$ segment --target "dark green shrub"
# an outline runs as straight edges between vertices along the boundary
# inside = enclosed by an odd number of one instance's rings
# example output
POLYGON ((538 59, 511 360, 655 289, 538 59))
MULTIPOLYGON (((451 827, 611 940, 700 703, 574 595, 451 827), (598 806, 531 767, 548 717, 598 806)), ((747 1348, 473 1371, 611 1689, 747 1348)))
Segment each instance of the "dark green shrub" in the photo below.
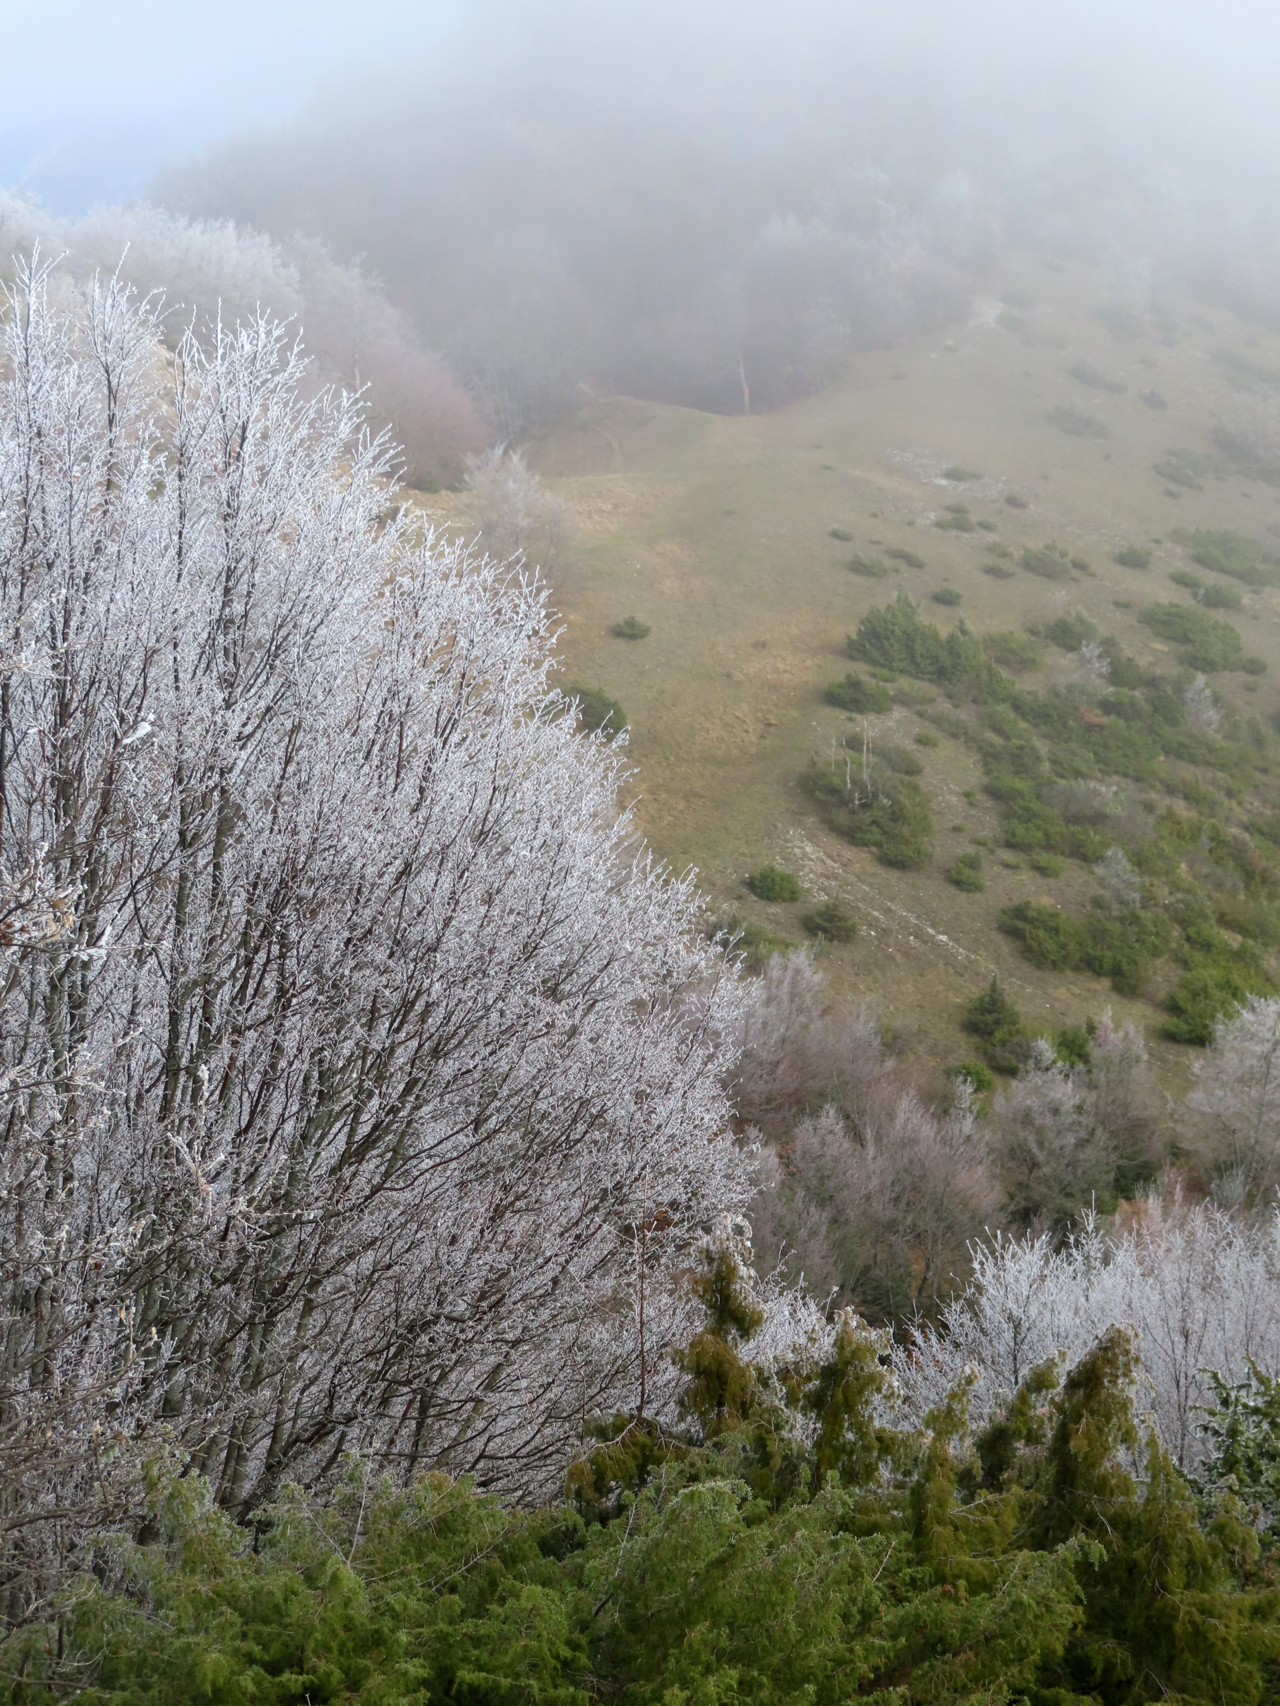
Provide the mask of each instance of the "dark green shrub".
POLYGON ((1023 1032, 1022 1019, 1015 1006, 1004 994, 999 985, 997 976, 993 975, 988 987, 970 1002, 966 1012, 965 1024, 967 1029, 993 1047, 998 1048, 1010 1043, 1023 1032))
POLYGON ((1204 591, 1204 582, 1200 577, 1186 570, 1176 570, 1170 572, 1169 579, 1175 584, 1193 593, 1198 593, 1204 591))
POLYGON ((1240 660, 1239 670, 1249 676, 1258 676, 1266 672, 1267 666, 1265 660, 1255 655, 1247 655, 1240 660))
POLYGON ((1015 571, 1003 563, 991 562, 982 566, 982 573, 998 580, 1014 579, 1015 571))
POLYGON ((1178 530, 1173 536, 1201 567, 1251 586, 1280 586, 1280 565, 1275 557, 1254 540, 1234 530, 1178 530))
POLYGON ((940 746, 940 738, 931 731, 922 729, 917 731, 914 737, 916 744, 926 748, 936 748, 940 746))
POLYGON ((1091 363, 1086 360, 1079 360, 1068 369, 1069 374, 1079 382, 1091 388, 1118 395, 1126 393, 1128 388, 1124 383, 1106 376, 1091 363))
POLYGON ((638 620, 634 615, 629 615, 612 626, 611 633, 616 637, 630 641, 638 641, 647 638, 651 632, 651 626, 638 620))
POLYGON ((1032 635, 1013 631, 1003 631, 983 637, 983 645, 987 655, 995 665, 1016 674, 1038 667, 1042 660, 1042 648, 1038 640, 1032 635))
POLYGON ((836 899, 821 905, 804 916, 803 926, 809 934, 839 943, 846 943, 854 939, 858 929, 857 918, 836 899))
POLYGON ((832 527, 829 531, 829 537, 843 543, 851 542, 853 538, 853 534, 849 530, 839 527, 832 527))
POLYGON ((1068 553, 1055 545, 1051 544, 1037 549, 1028 547, 1021 552, 1020 562, 1023 569, 1041 578, 1052 580, 1063 580, 1069 578, 1071 571, 1071 561, 1068 553))
POLYGON ((976 524, 979 529, 989 533, 994 533, 998 531, 998 526, 996 522, 986 519, 979 519, 976 524))
POLYGON ((885 549, 884 555, 914 569, 922 569, 925 565, 924 559, 914 552, 908 549, 897 547, 885 549))
POLYGON ((1058 618, 1044 630, 1045 638, 1054 645, 1067 652, 1078 652, 1082 645, 1097 638, 1099 630, 1084 612, 1078 611, 1071 615, 1064 615, 1058 618))
POLYGON ((944 470, 942 478, 953 482, 962 483, 974 481, 981 478, 980 473, 960 465, 952 465, 944 470))
POLYGON ((1063 861, 1054 854, 1030 852, 1027 857, 1027 862, 1034 871, 1043 876, 1053 878, 1060 876, 1065 868, 1063 861))
MULTIPOLYGON (((966 1374, 918 1426, 884 1426, 886 1341, 850 1312, 839 1318, 829 1347, 780 1360, 771 1381, 744 1354, 764 1315, 739 1260, 719 1246, 690 1275, 700 1317, 674 1363, 684 1377, 676 1419, 620 1414, 591 1420, 563 1500, 542 1509, 515 1510, 466 1481, 435 1474, 407 1488, 354 1473, 329 1497, 291 1488, 240 1531, 193 1490, 148 1516, 146 1538, 90 1555, 56 1621, 20 1630, 0 1684, 6 1706, 50 1706, 79 1697, 84 1706, 424 1706, 683 1706, 875 1703, 887 1706, 1103 1705, 1270 1706, 1280 1646, 1271 1555, 1280 1430, 1275 1382, 1254 1368, 1238 1386, 1218 1379, 1202 1486, 1189 1485, 1153 1437, 1141 1440, 1133 1406, 1138 1374, 1130 1336, 1112 1327, 1066 1372, 1041 1362, 980 1421, 971 1418, 966 1374)), ((955 1074, 985 1087, 983 1068, 964 1065, 955 1074)))
POLYGON ((1242 594, 1236 587, 1226 586, 1219 583, 1213 583, 1204 587, 1198 595, 1198 601, 1205 609, 1239 609, 1242 604, 1242 594))
POLYGON ((1165 411, 1168 407, 1167 401, 1163 394, 1157 390, 1151 389, 1138 394, 1140 401, 1150 409, 1158 411, 1165 411))
POLYGON ((1206 673, 1240 669, 1244 660, 1243 649, 1239 634, 1230 624, 1209 616, 1195 607, 1167 604, 1157 604, 1144 608, 1138 619, 1162 638, 1184 647, 1184 658, 1190 668, 1206 673))
POLYGON ((1110 435, 1110 430, 1105 423, 1069 405, 1059 405, 1047 412, 1046 419, 1049 423, 1070 436, 1106 438, 1110 435))
POLYGON ((566 699, 577 701, 579 722, 582 728, 592 733, 603 730, 608 739, 613 739, 626 725, 625 713, 619 703, 600 688, 576 683, 563 689, 566 699))
POLYGON ((949 513, 935 520, 934 527, 939 530, 972 533, 976 526, 964 505, 959 506, 948 506, 949 513))
POLYGON ((911 778, 894 776, 878 768, 871 799, 864 798, 857 785, 846 788, 844 774, 814 766, 805 778, 805 786, 824 811, 832 826, 856 845, 874 849, 880 862, 893 868, 918 869, 928 863, 932 855, 931 839, 933 824, 926 799, 918 783, 911 778))
POLYGON ((801 898, 801 889, 798 879, 792 874, 776 866, 766 865, 747 875, 747 886, 756 898, 768 902, 795 902, 801 898))
POLYGON ((1030 507, 1028 500, 1018 494, 1010 493, 1005 496, 1004 501, 1006 505, 1016 510, 1024 510, 1030 507))
POLYGON ((1031 902, 1022 902, 1002 909, 998 917, 999 928, 1019 941, 1025 955, 1035 966, 1056 970, 1076 969, 1081 965, 1084 952, 1084 928, 1078 920, 1054 908, 1031 902))
POLYGON ((1246 979, 1228 962, 1204 963, 1186 973, 1166 998, 1165 1004, 1170 1016, 1161 1027, 1161 1034, 1173 1041, 1203 1047, 1210 1045, 1218 1022, 1242 1003, 1250 992, 1246 979))
POLYGON ((962 1062, 952 1068, 949 1075, 954 1079, 964 1081, 977 1093, 989 1092, 994 1086, 994 1075, 987 1066, 979 1062, 962 1062))
POLYGON ((855 555, 845 564, 849 571, 863 578, 874 579, 885 578, 889 572, 887 566, 878 558, 870 558, 860 555, 855 555))
POLYGON ((895 743, 888 743, 879 749, 878 754, 879 759, 894 775, 911 777, 923 774, 923 765, 917 756, 908 749, 895 743))
POLYGON ((1012 686, 987 660, 980 643, 962 620, 945 636, 935 627, 923 621, 911 600, 904 592, 890 605, 870 610, 846 644, 851 657, 878 667, 951 687, 968 687, 986 695, 998 696, 1012 686))
POLYGON ((962 596, 958 590, 949 587, 945 587, 934 591, 931 595, 932 602, 942 606, 951 607, 959 606, 962 596))
POLYGON ((999 928, 1017 940, 1027 958, 1037 966, 1058 970, 1082 969, 1110 978, 1118 994, 1137 995, 1143 986, 1152 961, 1171 951, 1174 936, 1168 919, 1159 910, 1134 907, 1110 909, 1094 908, 1084 920, 1035 902, 1021 902, 1001 910, 998 920, 999 928))
POLYGON ((743 919, 735 914, 729 914, 711 926, 709 933, 712 940, 741 958, 746 970, 760 972, 775 955, 788 952, 794 945, 789 939, 743 919))
POLYGON ((1068 1026, 1058 1030, 1055 1039, 1055 1054, 1064 1065, 1089 1067, 1092 1062, 1092 1046, 1097 1027, 1092 1021, 1087 1021, 1084 1025, 1068 1026))
POLYGON ((948 880, 956 887, 966 892, 982 892, 984 887, 981 853, 975 851, 960 854, 947 872, 948 880))
POLYGON ((1173 450, 1169 452, 1165 460, 1153 466, 1158 476, 1174 486, 1197 491, 1201 490, 1203 481, 1209 471, 1208 459, 1190 452, 1173 450))
POLYGON ((1144 570, 1148 568, 1152 559, 1152 554, 1150 550, 1134 545, 1128 545, 1117 552, 1114 559, 1118 565, 1132 569, 1144 570))
POLYGON ((893 704, 891 695, 885 687, 878 683, 850 673, 842 681, 830 683, 824 691, 825 702, 845 710, 863 714, 875 714, 887 712, 893 704))

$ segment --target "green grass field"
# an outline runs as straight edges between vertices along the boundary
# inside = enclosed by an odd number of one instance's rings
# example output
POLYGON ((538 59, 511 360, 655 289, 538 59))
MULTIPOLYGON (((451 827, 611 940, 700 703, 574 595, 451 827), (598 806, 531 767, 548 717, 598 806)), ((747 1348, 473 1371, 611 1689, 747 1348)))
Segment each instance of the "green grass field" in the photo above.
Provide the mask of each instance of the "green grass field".
MULTIPOLYGON (((942 1068, 973 1053, 961 1026, 964 1004, 996 969, 1033 1027, 1068 1025, 1108 1006, 1155 1038, 1161 1014, 1152 999, 1123 999, 1092 975, 1036 970, 994 925, 1000 908, 1025 899, 1082 909, 1097 886, 1086 866, 1071 861, 1052 879, 1001 848, 997 814, 971 741, 915 742, 937 732, 906 705, 865 719, 823 703, 823 687, 851 669, 844 642, 866 612, 906 590, 944 632, 962 618, 980 636, 1083 612, 1145 666, 1175 668, 1177 652, 1137 621, 1144 603, 1192 601, 1169 573, 1194 568, 1173 530, 1233 528, 1280 549, 1280 489, 1238 472, 1214 439, 1266 418, 1280 361, 1280 339, 1258 334, 1226 312, 1172 299, 1153 311, 1107 314, 1108 280, 1084 271, 1008 255, 993 269, 968 325, 908 347, 859 356, 840 384, 773 415, 731 419, 625 399, 585 397, 579 417, 526 450, 530 460, 575 515, 573 543, 554 575, 567 679, 598 684, 626 708, 640 822, 656 850, 674 866, 696 865, 711 905, 800 942, 802 916, 820 901, 842 899, 861 921, 856 940, 824 951, 837 990, 878 998, 887 1022, 915 1032, 920 1063, 942 1068), (919 756, 935 822, 934 859, 923 871, 891 870, 826 827, 799 781, 809 762, 844 767, 846 746, 861 757, 864 724, 876 744, 905 743, 919 756), (800 903, 768 905, 746 892, 747 871, 768 862, 795 872, 804 887, 800 903), (945 873, 983 837, 983 892, 962 892, 945 873), (1021 553, 1055 542, 1065 554, 1058 580, 1020 568, 1021 553), (652 629, 641 642, 616 638, 610 629, 630 613, 652 629), (850 571, 853 557, 884 565, 883 577, 850 571), (950 589, 961 602, 937 604, 931 594, 950 589)), ((1221 697, 1265 721, 1280 700, 1280 591, 1242 587, 1241 606, 1225 614, 1269 673, 1213 677, 1221 697)), ((1047 645, 1041 664, 1018 680, 1042 688, 1077 668, 1071 655, 1047 645)), ((1157 1043, 1166 1073, 1180 1076, 1194 1051, 1157 1043)))

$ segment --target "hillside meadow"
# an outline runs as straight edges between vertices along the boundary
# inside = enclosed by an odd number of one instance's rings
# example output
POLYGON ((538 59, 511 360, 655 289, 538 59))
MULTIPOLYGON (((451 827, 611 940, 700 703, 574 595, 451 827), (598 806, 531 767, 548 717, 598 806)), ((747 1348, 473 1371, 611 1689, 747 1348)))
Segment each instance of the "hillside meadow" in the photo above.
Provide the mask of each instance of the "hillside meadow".
MULTIPOLYGON (((573 422, 526 448, 527 457, 573 516, 572 540, 552 573, 567 679, 601 687, 626 709, 641 825, 659 853, 676 867, 695 865, 714 912, 797 943, 813 906, 837 898, 859 918, 857 938, 822 948, 835 988, 877 997, 887 1023, 915 1035, 920 1064, 941 1069, 974 1053, 963 1027, 965 1005, 995 971, 1032 1028, 1061 1028, 1111 1008, 1154 1041, 1164 1077, 1181 1079, 1189 1051, 1159 1040, 1163 999, 1180 975, 1165 959, 1153 965, 1138 996, 1087 970, 1034 965, 996 919, 1020 902, 1084 914, 1098 887, 1089 859, 1036 859, 1002 845, 1000 808, 985 790, 982 755, 939 689, 902 677, 890 684, 891 708, 865 716, 825 702, 824 689, 855 670, 845 644, 867 614, 905 592, 943 634, 964 622, 1024 690, 1038 695, 1079 677, 1079 653, 1051 643, 991 650, 991 638, 1084 617, 1080 632, 1113 642, 1143 677, 1140 696, 1158 671, 1181 693, 1191 678, 1187 650, 1140 620, 1150 605, 1187 606, 1236 628, 1249 665, 1207 675, 1219 712, 1268 748, 1280 684, 1280 593, 1265 559, 1280 546, 1280 504, 1269 425, 1280 372, 1280 340, 1218 308, 1143 291, 1086 269, 1009 254, 993 267, 967 324, 919 343, 860 356, 829 390, 773 413, 734 418, 587 393, 573 422), (920 869, 892 869, 830 827, 805 784, 806 771, 861 766, 865 733, 874 752, 897 748, 914 754, 933 819, 932 858, 920 869), (1257 571, 1243 581, 1197 564, 1198 534, 1241 534, 1257 571), (798 903, 762 903, 745 888, 747 873, 767 863, 795 873, 803 890, 798 903), (983 890, 966 893, 946 876, 959 855, 980 852, 983 890), (630 614, 652 631, 638 642, 612 632, 630 614)), ((1168 760, 1142 784, 1120 781, 1115 810, 1180 811, 1242 824, 1266 815, 1269 760, 1259 749, 1259 770, 1229 803, 1216 789, 1215 767, 1168 760)), ((435 519, 457 521, 456 500, 424 499, 435 519)))

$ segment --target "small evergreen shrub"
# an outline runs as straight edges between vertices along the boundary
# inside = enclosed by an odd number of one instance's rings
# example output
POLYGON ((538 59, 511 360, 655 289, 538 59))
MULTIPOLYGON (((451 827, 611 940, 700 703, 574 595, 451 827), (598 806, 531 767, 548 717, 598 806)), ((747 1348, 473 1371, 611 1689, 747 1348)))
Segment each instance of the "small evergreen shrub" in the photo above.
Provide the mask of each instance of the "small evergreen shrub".
POLYGON ((1187 667, 1205 673, 1240 669, 1244 661, 1243 647, 1238 633, 1230 624, 1207 615, 1195 607, 1167 604, 1146 606, 1138 619, 1160 637, 1182 646, 1187 667))
POLYGON ((1144 985, 1152 961, 1168 953, 1173 945, 1173 932, 1168 918, 1159 910, 1136 906, 1094 908, 1082 919, 1036 902, 1021 902, 1001 910, 998 920, 999 928, 1017 940, 1027 958, 1038 967, 1056 970, 1087 970, 1098 976, 1110 978, 1117 993, 1136 996, 1144 985))
POLYGON ((959 503, 945 506, 947 514, 935 520, 934 525, 937 529, 968 533, 975 530, 975 524, 966 505, 959 503))
POLYGON ((878 750, 878 758, 894 775, 912 777, 922 774, 923 766, 919 758, 907 748, 895 743, 888 743, 878 750))
POLYGON ((1005 580, 1014 578, 1016 572, 1003 563, 995 562, 990 562, 982 565, 982 573, 997 580, 1005 580))
POLYGON ((1068 553, 1055 545, 1051 544, 1040 548, 1025 548, 1021 554, 1020 561, 1022 569, 1041 578, 1052 580, 1068 579, 1071 572, 1071 560, 1068 553))
POLYGON ((1209 609, 1232 610, 1241 608, 1243 596, 1237 587, 1213 583, 1205 586, 1197 596, 1197 600, 1203 608, 1209 609))
POLYGON ((993 975, 988 987, 970 1002, 966 1012, 965 1024, 967 1029, 993 1048, 1005 1047, 1023 1032, 1023 1023, 1016 1007, 1005 995, 999 985, 998 976, 993 975))
POLYGON ((987 655, 996 666, 1014 674, 1018 674, 1038 667, 1042 660, 1043 649, 1039 641, 1032 635, 1013 631, 1003 631, 984 637, 983 645, 987 655))
POLYGON ((1092 1044, 1098 1027, 1091 1020, 1082 1025, 1064 1027, 1055 1034, 1055 1052, 1059 1061, 1066 1066, 1079 1066, 1087 1068, 1092 1064, 1092 1044))
POLYGON ((1072 616, 1064 615, 1058 618, 1044 630, 1046 641, 1067 652, 1078 652, 1085 643, 1097 639, 1098 631, 1096 626, 1083 611, 1076 611, 1072 616))
POLYGON ((892 696, 884 685, 849 672, 842 681, 830 683, 824 691, 824 698, 827 703, 851 712, 865 714, 876 714, 887 712, 892 706, 892 696))
POLYGON ((1105 423, 1070 405, 1058 405, 1046 413, 1046 420, 1069 436, 1105 438, 1110 437, 1110 430, 1105 423))
POLYGON ((916 732, 914 738, 916 744, 926 748, 936 748, 940 746, 940 738, 930 730, 921 729, 916 732))
POLYGON ((839 527, 832 527, 829 531, 829 537, 840 542, 845 543, 851 542, 853 538, 852 532, 846 529, 839 527))
POLYGON ((791 873, 773 865, 766 865, 748 875, 747 886, 756 898, 770 903, 799 901, 802 892, 798 879, 791 873))
POLYGON ((1007 506, 1016 510, 1025 510, 1030 507, 1028 500, 1020 495, 1015 493, 1010 493, 1005 496, 1004 501, 1007 506))
POLYGON ((973 1091, 979 1094, 989 1092, 994 1086, 994 1075, 987 1066, 979 1062, 962 1062, 952 1068, 949 1075, 954 1079, 961 1080, 969 1085, 973 1091))
POLYGON ((887 578, 889 571, 887 567, 879 558, 871 558, 858 554, 847 561, 846 568, 852 573, 862 578, 873 579, 887 578))
POLYGON ((614 636, 629 641, 638 641, 647 638, 651 632, 651 626, 638 620, 634 615, 629 615, 613 625, 611 631, 614 636))
POLYGON ((1080 383, 1094 389, 1117 395, 1125 394, 1128 389, 1126 384, 1105 375, 1091 363, 1086 360, 1079 360, 1068 369, 1069 374, 1080 383))
POLYGON ((977 850, 960 854, 947 872, 948 880, 955 886, 963 891, 975 893, 983 891, 982 856, 977 850))
POLYGON ((859 777, 848 788, 844 771, 829 771, 814 764, 803 781, 833 827, 854 844, 872 849, 881 863, 896 869, 919 869, 932 858, 932 817, 923 791, 913 778, 896 776, 877 765, 872 798, 865 798, 858 787, 859 777))
POLYGON ((961 465, 952 465, 944 470, 942 477, 950 482, 963 483, 970 482, 980 479, 981 475, 976 471, 967 468, 961 465))
POLYGON ((1280 562, 1253 539, 1234 530, 1180 530, 1172 535, 1201 567, 1251 586, 1280 586, 1280 562))
POLYGON ((954 607, 959 605, 962 599, 961 592, 948 586, 935 591, 930 595, 933 603, 946 607, 954 607))
POLYGON ((962 620, 945 636, 935 627, 923 621, 912 601, 903 593, 891 604, 870 610, 846 644, 851 657, 877 668, 888 669, 951 688, 967 687, 983 696, 1001 696, 1012 689, 1012 683, 986 659, 980 642, 962 620))
POLYGON ((1029 852, 1027 856, 1027 864, 1040 875, 1050 878, 1055 878, 1061 875, 1065 867, 1063 860, 1050 853, 1029 852))
POLYGON ((788 953, 794 945, 790 939, 743 919, 736 914, 731 914, 712 925, 709 932, 712 941, 740 956, 747 970, 754 972, 762 971, 775 955, 788 953))
POLYGON ((1117 552, 1114 559, 1117 564, 1130 569, 1143 570, 1148 568, 1152 559, 1152 554, 1150 550, 1134 545, 1127 545, 1117 552))
POLYGON ((1174 450, 1169 452, 1164 460, 1154 465, 1154 473, 1174 487, 1197 491, 1203 489, 1203 481, 1211 469, 1207 459, 1190 452, 1174 450))
POLYGON ((621 705, 601 688, 575 683, 563 689, 566 699, 578 701, 578 717, 581 727, 589 732, 604 731, 608 739, 613 739, 626 725, 626 717, 621 705))
POLYGON ((914 552, 905 548, 894 547, 885 549, 884 556, 899 562, 908 567, 915 569, 922 569, 925 565, 924 559, 914 552))
POLYGON ((846 943, 854 939, 858 928, 856 917, 836 899, 821 905, 804 916, 803 925, 808 934, 833 942, 846 943))

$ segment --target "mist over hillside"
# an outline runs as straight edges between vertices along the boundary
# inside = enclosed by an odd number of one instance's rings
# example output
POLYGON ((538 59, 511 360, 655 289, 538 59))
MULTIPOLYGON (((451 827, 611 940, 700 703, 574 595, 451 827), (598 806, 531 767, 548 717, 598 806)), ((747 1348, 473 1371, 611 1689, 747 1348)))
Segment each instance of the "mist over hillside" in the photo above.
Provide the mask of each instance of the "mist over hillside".
POLYGON ((324 90, 294 123, 238 136, 160 183, 162 198, 188 213, 234 217, 281 236, 303 230, 383 276, 393 297, 487 407, 501 435, 520 435, 564 410, 581 384, 727 412, 774 406, 823 386, 851 351, 888 345, 956 316, 991 253, 1012 244, 1109 264, 1118 300, 1146 308, 1165 279, 1188 281, 1270 314, 1275 278, 1273 157, 1277 131, 1264 80, 1277 32, 1256 8, 1232 7, 1231 28, 1210 29, 1200 7, 1074 7, 1059 16, 998 3, 966 8, 805 5, 794 9, 651 6, 628 16, 563 0, 544 6, 479 6, 432 57, 324 90))

